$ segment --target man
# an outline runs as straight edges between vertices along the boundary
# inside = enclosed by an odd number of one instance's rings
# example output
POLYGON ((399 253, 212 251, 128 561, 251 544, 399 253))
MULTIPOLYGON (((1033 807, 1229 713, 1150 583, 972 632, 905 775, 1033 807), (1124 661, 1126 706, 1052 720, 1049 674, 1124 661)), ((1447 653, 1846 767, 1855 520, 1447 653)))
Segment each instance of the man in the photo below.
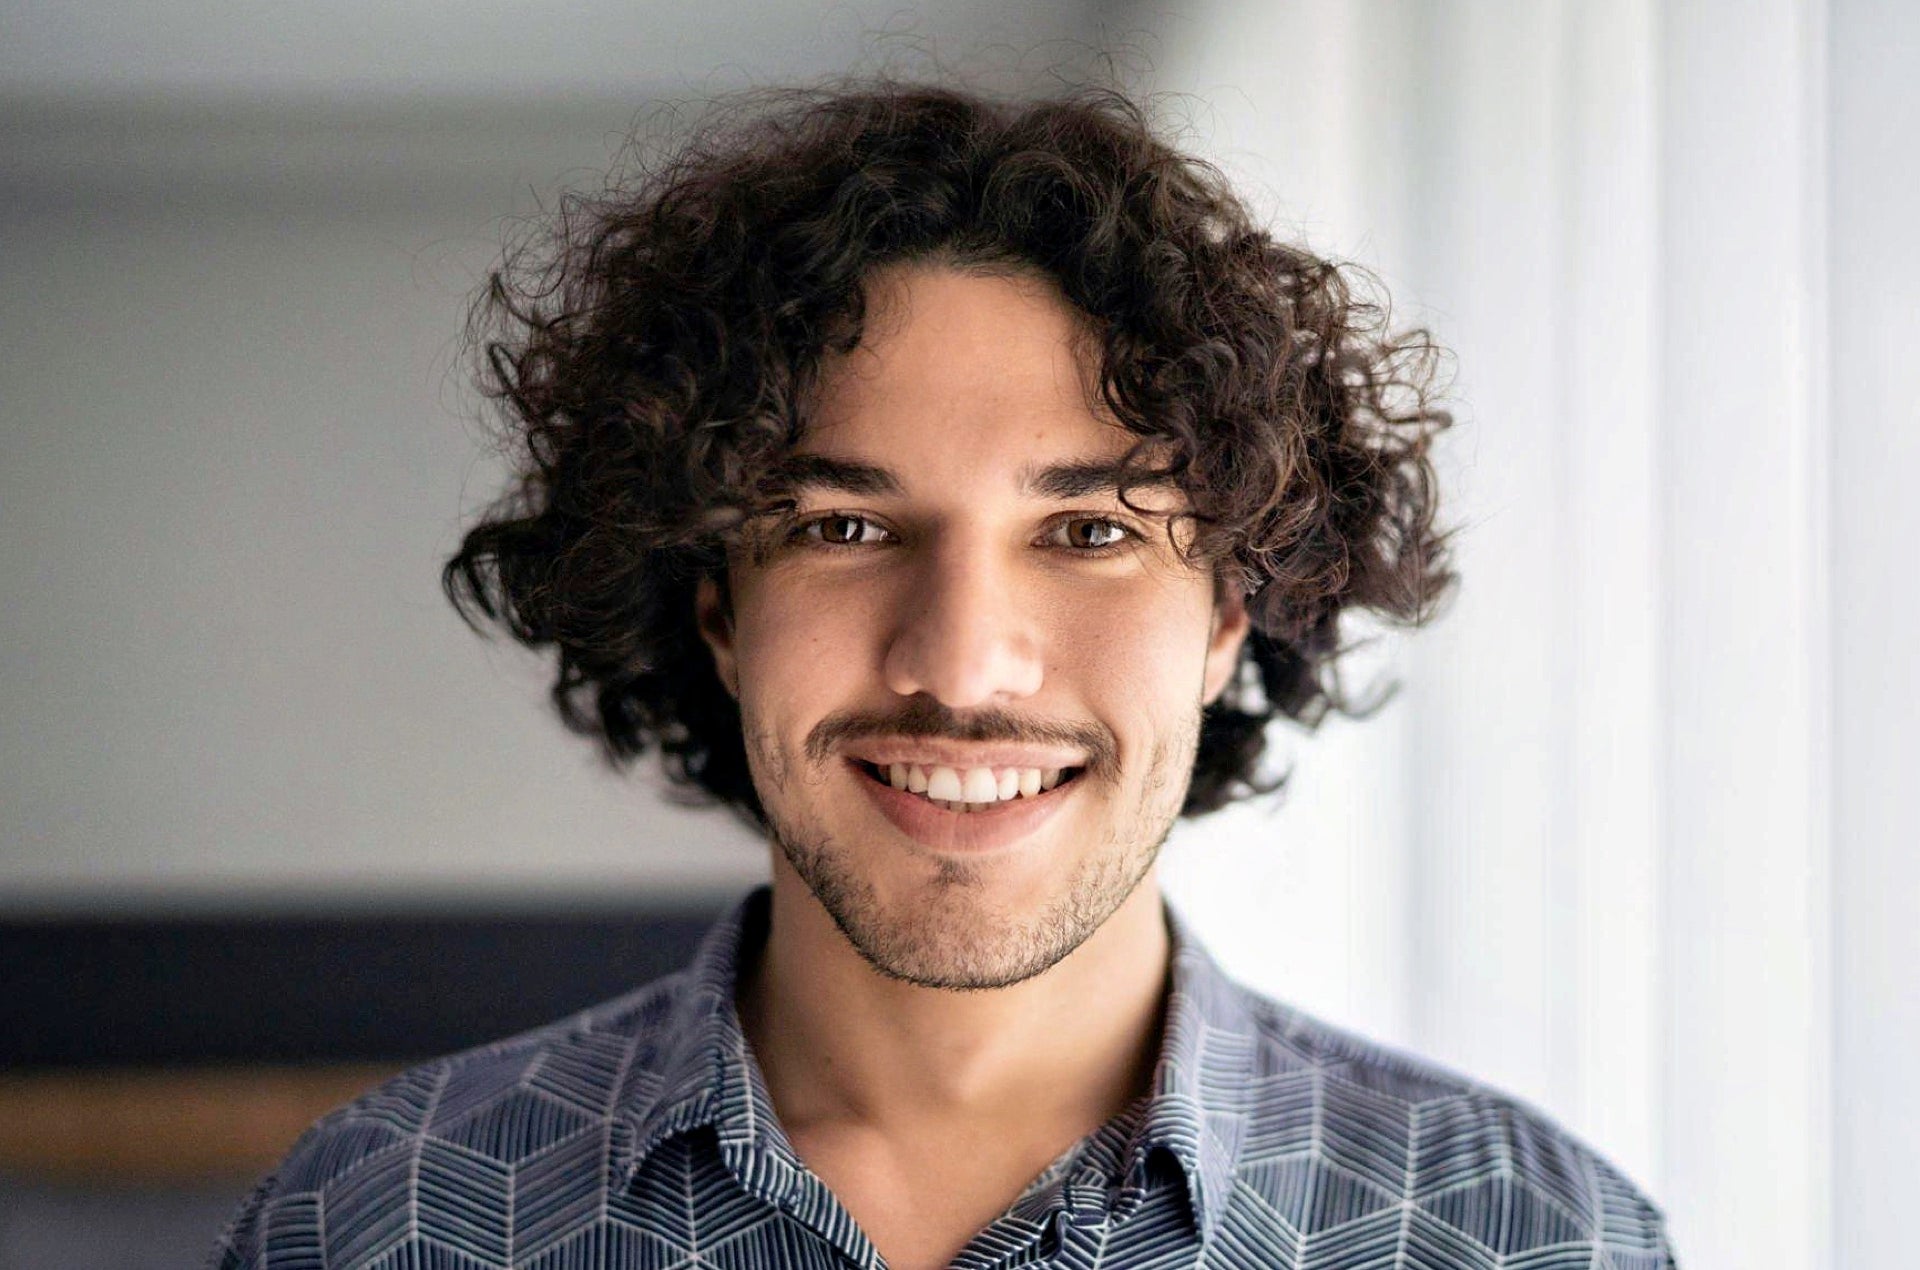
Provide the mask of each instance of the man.
POLYGON ((1271 787, 1255 769, 1275 715, 1310 725, 1332 706, 1342 613, 1418 621, 1450 583, 1434 521, 1430 343, 1388 333, 1335 267, 1262 234, 1215 173, 1164 144, 1134 107, 1109 94, 1022 105, 884 84, 748 102, 617 194, 567 204, 550 253, 498 276, 483 306, 491 380, 523 446, 522 479, 447 566, 452 597, 559 659, 554 696, 566 720, 624 760, 657 745, 678 780, 743 813, 771 839, 772 881, 712 932, 690 970, 542 1030, 417 1068, 317 1124, 244 1206, 215 1256, 221 1266, 1197 1266, 1670 1266, 1658 1211, 1609 1166, 1535 1113, 1483 1087, 1348 1036, 1231 984, 1161 905, 1154 860, 1174 820, 1271 787))

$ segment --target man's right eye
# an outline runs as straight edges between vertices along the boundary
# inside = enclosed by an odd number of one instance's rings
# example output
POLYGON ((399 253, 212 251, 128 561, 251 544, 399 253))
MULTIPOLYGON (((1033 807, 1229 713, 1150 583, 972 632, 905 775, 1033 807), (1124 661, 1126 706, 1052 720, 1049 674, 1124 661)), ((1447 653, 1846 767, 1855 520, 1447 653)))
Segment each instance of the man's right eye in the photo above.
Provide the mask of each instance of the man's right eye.
POLYGON ((882 540, 886 531, 863 517, 841 514, 829 514, 815 517, 802 523, 794 531, 796 537, 833 547, 868 545, 882 540))

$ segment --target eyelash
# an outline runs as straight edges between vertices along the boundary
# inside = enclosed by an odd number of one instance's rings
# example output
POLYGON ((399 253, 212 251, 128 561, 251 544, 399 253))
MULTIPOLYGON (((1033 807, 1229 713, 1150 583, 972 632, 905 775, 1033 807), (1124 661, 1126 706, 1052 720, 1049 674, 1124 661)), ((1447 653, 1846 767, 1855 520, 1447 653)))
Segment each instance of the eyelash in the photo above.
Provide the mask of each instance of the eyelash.
MULTIPOLYGON (((868 517, 850 513, 826 512, 803 519, 793 526, 787 536, 787 541, 830 551, 854 550, 881 544, 860 542, 843 543, 829 542, 815 535, 819 527, 830 521, 849 520, 889 533, 868 517)), ((1111 517, 1080 515, 1061 518, 1055 522, 1054 528, 1080 521, 1094 521, 1119 531, 1120 536, 1115 541, 1096 547, 1064 547, 1065 551, 1077 556, 1099 558, 1117 554, 1137 542, 1140 536, 1134 529, 1111 517)))

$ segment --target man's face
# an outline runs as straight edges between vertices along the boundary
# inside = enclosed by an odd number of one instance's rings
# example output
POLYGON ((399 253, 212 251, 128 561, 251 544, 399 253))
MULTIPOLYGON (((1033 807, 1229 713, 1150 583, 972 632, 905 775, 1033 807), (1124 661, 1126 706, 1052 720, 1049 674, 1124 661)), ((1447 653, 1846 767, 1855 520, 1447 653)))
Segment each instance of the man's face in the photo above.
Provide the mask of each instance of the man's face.
POLYGON ((1187 792, 1202 707, 1226 685, 1247 626, 1237 595, 1216 604, 1211 574, 1185 563, 1167 537, 1167 515, 1185 506, 1175 489, 1134 489, 1135 513, 1098 477, 1135 439, 1089 405, 1089 369, 1073 308, 1040 278, 926 267, 888 269, 869 281, 867 319, 860 347, 827 367, 798 465, 797 510, 729 561, 730 612, 711 583, 700 588, 699 617, 722 679, 739 699, 752 778, 785 859, 864 957, 884 974, 931 986, 982 988, 1019 982, 1055 964, 1094 932, 1145 878, 1187 792))

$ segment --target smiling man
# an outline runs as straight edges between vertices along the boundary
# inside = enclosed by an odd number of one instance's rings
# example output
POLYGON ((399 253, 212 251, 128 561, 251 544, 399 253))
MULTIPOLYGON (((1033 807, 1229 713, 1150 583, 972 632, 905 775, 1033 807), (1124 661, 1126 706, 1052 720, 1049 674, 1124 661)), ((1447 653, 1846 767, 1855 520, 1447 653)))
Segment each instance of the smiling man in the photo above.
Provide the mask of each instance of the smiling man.
POLYGON ((1275 717, 1310 725, 1340 701, 1334 676, 1343 613, 1418 621, 1450 583, 1433 523, 1431 345, 1384 331, 1338 269, 1262 233, 1214 173, 1160 141, 1139 111, 1110 94, 1019 104, 886 84, 752 100, 612 196, 569 204, 549 254, 498 277, 486 303, 490 381, 522 438, 523 477, 447 567, 455 601, 559 657, 555 699, 567 721, 623 760, 657 747, 678 779, 746 815, 770 840, 771 882, 716 927, 688 971, 539 1031, 417 1068, 317 1124, 245 1204, 215 1255, 220 1266, 834 1267, 1670 1266, 1658 1211, 1603 1161, 1535 1112, 1473 1082, 1349 1036, 1232 984, 1161 904, 1155 858, 1175 821, 1272 788, 1256 767, 1275 717))

